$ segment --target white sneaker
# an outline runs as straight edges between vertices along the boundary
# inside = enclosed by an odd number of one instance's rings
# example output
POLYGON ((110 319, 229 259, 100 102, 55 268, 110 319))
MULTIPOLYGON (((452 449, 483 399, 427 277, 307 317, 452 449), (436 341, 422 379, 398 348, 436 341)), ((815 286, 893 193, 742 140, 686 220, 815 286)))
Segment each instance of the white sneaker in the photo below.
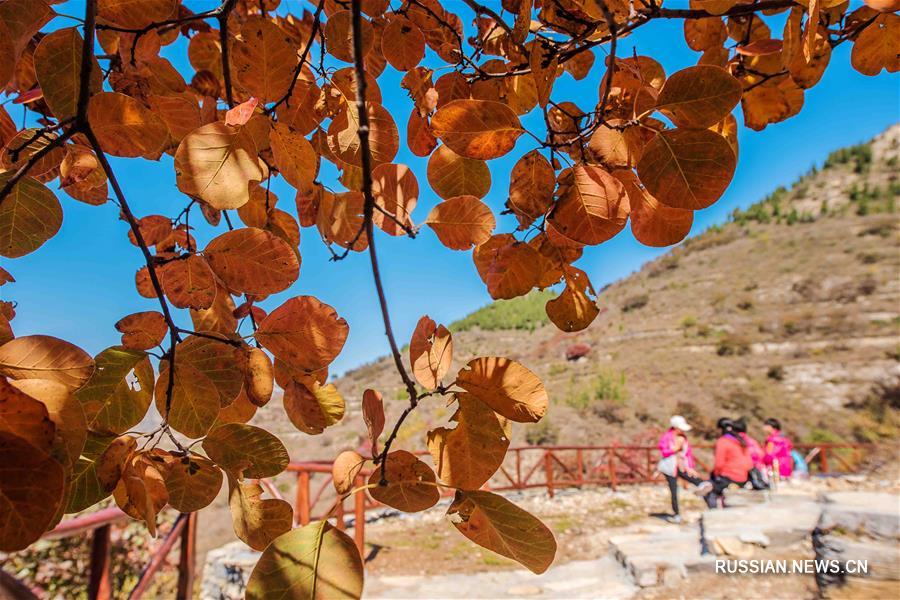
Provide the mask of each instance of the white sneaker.
POLYGON ((712 491, 713 487, 712 483, 708 481, 704 481, 699 484, 694 491, 694 494, 698 496, 703 497, 710 493, 712 491))

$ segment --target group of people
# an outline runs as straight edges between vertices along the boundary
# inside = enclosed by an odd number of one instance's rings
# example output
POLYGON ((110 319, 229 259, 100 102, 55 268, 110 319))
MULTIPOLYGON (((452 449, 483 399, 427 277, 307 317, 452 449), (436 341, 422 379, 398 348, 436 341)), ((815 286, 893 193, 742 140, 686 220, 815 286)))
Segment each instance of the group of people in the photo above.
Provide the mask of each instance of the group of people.
POLYGON ((676 523, 681 522, 678 498, 678 479, 685 480, 696 487, 695 493, 705 499, 708 507, 717 508, 724 500, 724 491, 730 486, 735 485, 739 487, 749 486, 757 490, 768 489, 773 482, 790 479, 796 468, 805 469, 802 458, 794 450, 790 439, 783 433, 780 422, 774 418, 767 419, 763 425, 767 437, 763 446, 747 432, 747 424, 743 418, 733 419, 722 417, 717 423, 720 434, 715 444, 714 463, 708 478, 701 477, 696 468, 696 463, 687 434, 692 428, 683 416, 677 415, 670 418, 670 426, 659 440, 660 461, 657 468, 665 476, 671 495, 672 514, 669 520, 676 523))

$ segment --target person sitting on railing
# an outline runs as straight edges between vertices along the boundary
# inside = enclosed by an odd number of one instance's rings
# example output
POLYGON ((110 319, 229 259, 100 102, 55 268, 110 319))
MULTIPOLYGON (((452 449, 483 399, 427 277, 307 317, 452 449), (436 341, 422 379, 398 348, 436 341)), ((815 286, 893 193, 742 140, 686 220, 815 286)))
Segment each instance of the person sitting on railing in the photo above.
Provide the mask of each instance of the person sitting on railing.
POLYGON ((712 490, 704 496, 709 508, 717 508, 720 499, 724 499, 724 490, 732 484, 743 486, 747 481, 749 471, 752 467, 752 463, 745 450, 745 443, 735 434, 733 422, 727 418, 720 418, 716 425, 721 430, 721 435, 716 442, 715 447, 714 465, 712 473, 712 490))
POLYGON ((683 416, 677 415, 670 418, 670 428, 661 436, 658 446, 662 457, 657 466, 657 470, 661 472, 666 478, 669 488, 673 514, 667 519, 676 524, 682 521, 680 514, 678 500, 678 477, 685 480, 696 486, 702 486, 704 493, 708 492, 712 487, 710 483, 701 479, 695 470, 695 462, 690 444, 685 433, 692 429, 683 416))
POLYGON ((773 472, 781 479, 789 479, 793 472, 794 465, 792 455, 793 445, 790 439, 785 436, 781 429, 781 425, 778 419, 770 418, 764 422, 764 429, 767 433, 764 462, 772 467, 773 472))
POLYGON ((764 490, 770 488, 764 475, 766 469, 764 461, 765 453, 761 445, 751 436, 747 432, 747 426, 743 417, 733 421, 733 429, 735 433, 744 443, 744 448, 748 458, 750 459, 752 466, 748 474, 748 479, 754 490, 764 490))

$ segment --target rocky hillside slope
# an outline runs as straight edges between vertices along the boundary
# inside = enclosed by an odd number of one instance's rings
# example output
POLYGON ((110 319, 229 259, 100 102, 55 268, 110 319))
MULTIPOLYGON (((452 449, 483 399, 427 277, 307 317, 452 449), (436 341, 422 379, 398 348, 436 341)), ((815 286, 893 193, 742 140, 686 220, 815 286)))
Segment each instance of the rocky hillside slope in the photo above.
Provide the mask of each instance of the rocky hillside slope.
MULTIPOLYGON (((515 427, 514 442, 604 443, 650 439, 674 412, 686 415, 702 435, 711 436, 718 416, 744 414, 755 428, 767 417, 776 415, 796 438, 811 441, 879 439, 897 433, 900 398, 900 224, 897 217, 899 125, 869 143, 834 152, 821 168, 812 170, 789 189, 781 188, 745 211, 737 211, 727 223, 688 240, 633 275, 604 289, 598 300, 603 312, 587 330, 567 335, 548 324, 543 312, 544 294, 495 303, 450 326, 455 338, 455 368, 476 355, 505 355, 522 362, 541 376, 550 391, 552 405, 544 424, 515 427), (568 361, 566 355, 578 343, 587 355, 568 361)), ((403 391, 388 359, 383 359, 356 369, 335 382, 349 403, 345 421, 315 439, 295 432, 283 414, 277 398, 254 418, 277 430, 295 458, 331 458, 344 447, 357 445, 363 427, 358 406, 364 388, 371 387, 383 392, 390 424, 403 407, 403 391)), ((409 418, 398 442, 422 448, 424 432, 449 417, 446 407, 426 404, 409 418)))

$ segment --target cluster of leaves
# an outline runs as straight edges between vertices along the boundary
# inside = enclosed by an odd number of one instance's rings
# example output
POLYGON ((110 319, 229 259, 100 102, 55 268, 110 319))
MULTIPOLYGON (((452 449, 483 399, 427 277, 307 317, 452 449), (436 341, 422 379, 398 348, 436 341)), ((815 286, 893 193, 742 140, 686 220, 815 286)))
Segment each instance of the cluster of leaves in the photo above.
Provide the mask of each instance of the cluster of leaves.
MULTIPOLYGON (((692 0, 690 8, 668 9, 659 0, 501 0, 498 9, 465 0, 474 34, 466 40, 464 18, 436 0, 313 0, 301 16, 274 0, 232 0, 195 14, 176 0, 88 0, 81 26, 44 28, 55 19, 54 0, 3 0, 0 4, 0 78, 6 94, 33 116, 36 126, 19 129, 0 105, 0 255, 13 259, 33 252, 61 229, 62 205, 47 184, 54 180, 71 199, 93 205, 115 204, 145 262, 133 282, 139 295, 158 301, 159 310, 129 314, 116 323, 122 342, 92 357, 68 342, 42 335, 13 336, 14 304, 0 306, 0 551, 23 549, 59 521, 112 495, 120 508, 155 531, 158 513, 167 505, 187 513, 208 505, 227 478, 235 533, 263 555, 249 582, 248 597, 360 596, 362 588, 361 558, 349 538, 324 520, 293 531, 290 505, 265 497, 258 481, 285 470, 289 455, 275 435, 245 423, 281 387, 287 418, 301 431, 314 436, 344 417, 344 399, 326 377, 350 330, 333 308, 311 296, 295 296, 268 312, 257 304, 289 287, 300 277, 300 227, 314 227, 337 260, 352 252, 367 252, 395 365, 410 402, 378 450, 385 419, 379 394, 370 389, 362 402, 373 455, 344 454, 335 461, 335 482, 341 494, 365 493, 400 510, 421 511, 436 504, 442 487, 457 490, 447 517, 464 536, 541 573, 556 552, 552 534, 537 519, 481 487, 498 468, 509 443, 510 422, 534 423, 549 404, 541 381, 524 366, 501 357, 477 357, 445 385, 453 347, 448 330, 423 316, 410 342, 411 377, 394 338, 376 253, 376 227, 389 236, 416 236, 412 214, 421 188, 411 168, 394 162, 402 143, 395 117, 384 107, 377 78, 389 67, 405 73, 401 84, 411 99, 405 146, 428 161, 425 179, 441 200, 423 220, 444 246, 471 254, 492 298, 513 298, 564 282, 561 293, 546 303, 547 318, 566 332, 586 328, 600 312, 588 274, 573 265, 585 248, 610 240, 630 222, 634 237, 647 245, 666 246, 686 237, 695 211, 715 203, 732 179, 738 155, 734 109, 740 102, 746 125, 757 130, 799 112, 804 92, 821 78, 834 46, 852 40, 852 64, 864 74, 898 70, 896 0, 871 0, 854 12, 837 0, 692 0), (136 216, 108 161, 108 155, 157 161, 164 153, 173 157, 177 186, 187 199, 179 214, 136 216), (702 53, 698 65, 668 75, 652 56, 617 57, 617 40, 656 19, 683 19, 686 43, 702 53), (437 470, 405 450, 390 450, 399 428, 421 400, 438 394, 456 405, 453 428, 433 429, 425 441, 437 470), (497 233, 495 211, 483 201, 492 184, 488 162, 520 148, 524 133, 536 141, 513 165, 506 209, 519 222, 516 231, 497 233), (592 108, 559 98, 558 80, 587 78, 602 44, 608 48, 605 70, 592 108), (296 190, 295 213, 284 209, 269 185, 279 175, 296 190), (183 39, 192 73, 182 73, 160 52, 183 39), (195 240, 192 210, 219 231, 202 249, 195 240), (134 431, 153 403, 163 420, 155 431, 134 431), (534 111, 543 115, 544 131, 527 131, 519 118, 534 111), (338 191, 319 180, 323 162, 339 170, 338 191), (773 38, 767 21, 787 11, 782 39, 773 38), (376 465, 367 485, 354 484, 367 460, 376 465), (193 329, 178 326, 174 309, 187 309, 193 329)), ((0 284, 14 279, 0 270, 0 284)))

